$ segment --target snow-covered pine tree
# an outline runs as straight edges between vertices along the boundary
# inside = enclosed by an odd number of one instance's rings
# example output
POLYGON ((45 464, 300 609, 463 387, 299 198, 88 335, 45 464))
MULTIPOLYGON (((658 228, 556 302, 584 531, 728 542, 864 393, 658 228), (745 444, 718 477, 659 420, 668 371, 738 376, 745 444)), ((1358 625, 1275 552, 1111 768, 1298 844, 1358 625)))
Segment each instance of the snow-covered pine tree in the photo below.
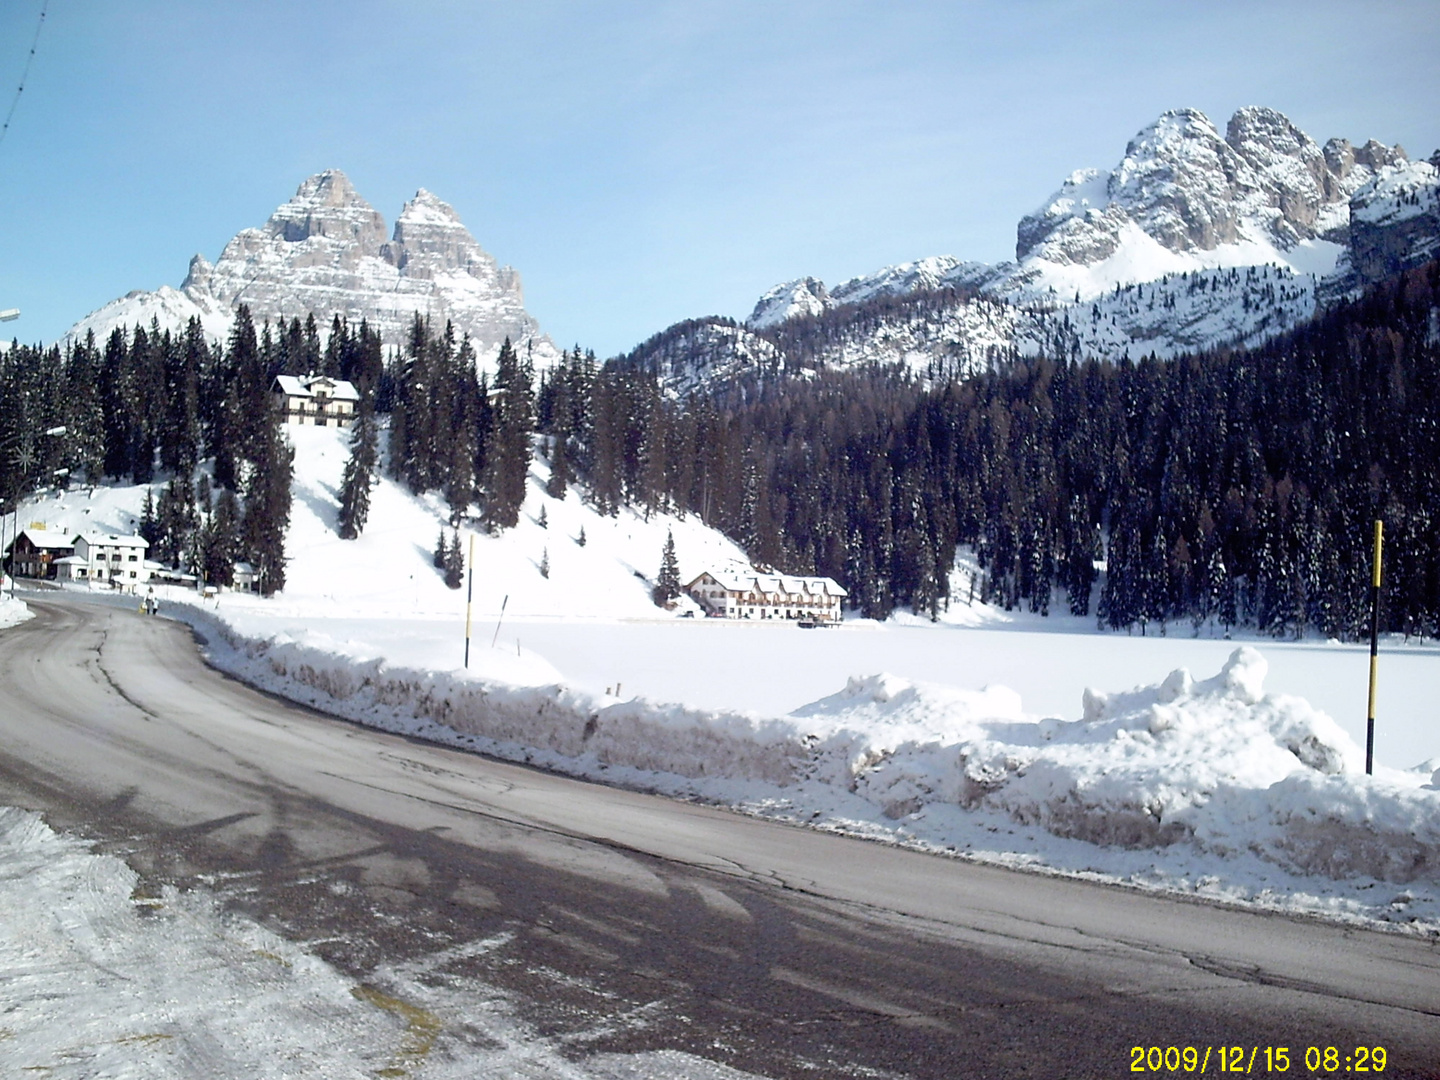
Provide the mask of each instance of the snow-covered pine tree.
POLYGON ((151 549, 157 548, 161 535, 156 506, 151 488, 147 486, 138 529, 139 534, 147 543, 151 549))

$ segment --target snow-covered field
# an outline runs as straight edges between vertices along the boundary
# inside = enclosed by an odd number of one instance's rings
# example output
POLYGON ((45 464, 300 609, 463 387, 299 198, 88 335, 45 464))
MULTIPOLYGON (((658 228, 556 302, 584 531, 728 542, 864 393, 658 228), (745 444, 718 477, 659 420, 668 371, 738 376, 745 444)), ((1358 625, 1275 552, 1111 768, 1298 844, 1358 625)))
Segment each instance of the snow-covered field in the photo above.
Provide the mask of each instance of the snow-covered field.
MULTIPOLYGON (((342 716, 568 772, 733 806, 743 811, 966 857, 1280 909, 1394 924, 1440 934, 1440 728, 1434 723, 1440 649, 1389 641, 1382 656, 1377 776, 1362 775, 1366 651, 1330 643, 1223 642, 1172 627, 1168 638, 1097 634, 1089 621, 1016 615, 956 605, 939 627, 910 619, 821 630, 708 622, 656 610, 648 595, 667 531, 673 529, 684 578, 741 554, 694 519, 596 516, 573 491, 562 501, 543 496, 544 465, 537 465, 521 524, 501 537, 478 536, 471 669, 463 670, 465 594, 447 590, 430 563, 441 507, 383 482, 374 492, 371 523, 357 543, 334 537, 335 495, 347 448, 334 431, 298 429, 288 590, 272 601, 230 594, 166 607, 205 628, 213 663, 255 683, 342 716)), ((53 499, 34 514, 126 525, 144 494, 135 489, 53 499)))

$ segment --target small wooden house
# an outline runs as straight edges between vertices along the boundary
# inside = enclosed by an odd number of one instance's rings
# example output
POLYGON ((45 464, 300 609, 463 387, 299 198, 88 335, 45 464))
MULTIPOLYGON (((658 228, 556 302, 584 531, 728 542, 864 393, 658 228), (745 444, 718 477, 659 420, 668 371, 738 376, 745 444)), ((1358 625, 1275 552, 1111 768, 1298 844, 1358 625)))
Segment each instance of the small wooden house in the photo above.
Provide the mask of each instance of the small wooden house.
POLYGON ((74 536, 70 532, 48 530, 44 524, 35 523, 20 532, 7 553, 12 574, 18 577, 53 579, 57 574, 57 562, 75 553, 74 536))

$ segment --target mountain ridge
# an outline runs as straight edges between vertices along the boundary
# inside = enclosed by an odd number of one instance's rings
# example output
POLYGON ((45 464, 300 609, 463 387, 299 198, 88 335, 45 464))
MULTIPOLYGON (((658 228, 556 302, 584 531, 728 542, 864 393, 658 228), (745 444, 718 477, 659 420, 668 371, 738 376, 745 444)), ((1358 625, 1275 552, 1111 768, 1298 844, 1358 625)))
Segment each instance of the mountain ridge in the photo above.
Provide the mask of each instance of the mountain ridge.
POLYGON ((247 304, 255 321, 288 321, 314 314, 324 333, 337 313, 355 324, 365 318, 389 345, 403 344, 416 315, 438 324, 453 321, 458 334, 469 334, 481 359, 493 358, 505 337, 543 362, 558 358, 558 352, 525 308, 519 273, 500 264, 477 243, 452 207, 422 187, 402 209, 390 231, 383 216, 359 194, 342 171, 331 169, 311 176, 260 226, 240 230, 213 264, 200 254, 193 256, 181 287, 132 292, 79 320, 66 336, 78 340, 91 330, 101 339, 118 326, 146 325, 153 318, 174 330, 196 316, 211 337, 224 338, 237 306, 247 304))
MULTIPOLYGON (((1248 106, 1232 115, 1224 134, 1198 109, 1170 110, 1136 134, 1113 170, 1076 169, 1041 206, 1017 222, 1016 260, 991 265, 941 255, 898 264, 830 286, 812 275, 783 282, 764 292, 743 325, 724 334, 735 343, 730 355, 717 355, 713 331, 690 359, 674 332, 666 337, 662 364, 682 374, 666 385, 675 393, 692 392, 712 381, 723 383, 855 364, 896 365, 918 374, 964 374, 1005 355, 1135 357, 1258 344, 1366 285, 1432 258, 1440 247, 1440 152, 1429 161, 1411 161, 1402 147, 1332 138, 1321 146, 1275 109, 1248 106), (916 301, 892 305, 887 322, 872 306, 885 297, 916 301), (818 347, 811 348, 805 327, 816 319, 825 323, 818 347), (797 358, 784 355, 784 339, 808 341, 797 358), (713 381, 693 361, 703 355, 716 365, 713 381)), ((631 362, 656 363, 652 338, 627 356, 631 362)), ((728 320, 689 320, 678 327, 712 327, 728 320)))

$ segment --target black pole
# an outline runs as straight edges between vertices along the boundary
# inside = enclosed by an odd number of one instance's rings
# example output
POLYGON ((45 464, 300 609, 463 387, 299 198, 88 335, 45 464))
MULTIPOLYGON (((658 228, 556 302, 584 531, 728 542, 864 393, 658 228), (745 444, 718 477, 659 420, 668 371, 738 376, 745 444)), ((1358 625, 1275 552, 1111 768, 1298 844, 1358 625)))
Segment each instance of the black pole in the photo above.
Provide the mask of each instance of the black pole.
POLYGON ((1374 523, 1373 556, 1373 566, 1371 594, 1370 658, 1367 721, 1366 761, 1365 771, 1367 775, 1372 775, 1375 725, 1375 707, 1378 655, 1379 602, 1382 572, 1383 521, 1377 519, 1374 523))
POLYGON ((467 670, 470 652, 473 598, 474 560, 474 535, 471 533, 469 540, 469 558, 465 638, 464 666, 467 670))

